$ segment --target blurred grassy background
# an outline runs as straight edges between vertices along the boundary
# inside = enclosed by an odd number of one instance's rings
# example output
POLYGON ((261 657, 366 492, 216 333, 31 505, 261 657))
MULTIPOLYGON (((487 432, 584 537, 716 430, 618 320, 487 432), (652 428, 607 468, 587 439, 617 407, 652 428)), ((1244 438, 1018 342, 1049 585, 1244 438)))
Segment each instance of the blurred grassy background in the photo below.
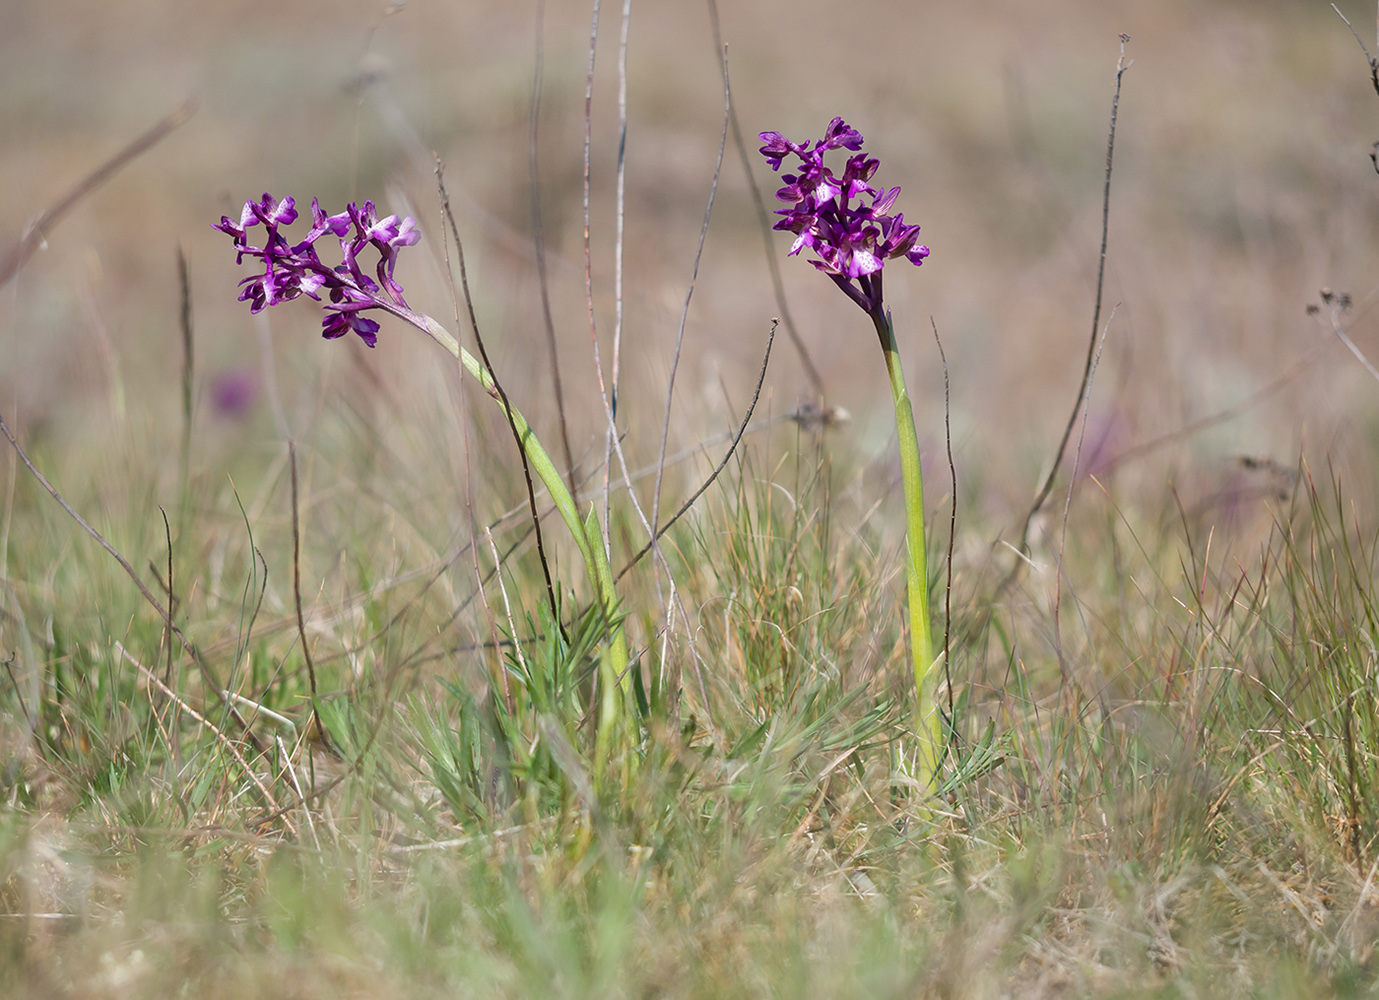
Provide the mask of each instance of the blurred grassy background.
MULTIPOLYGON (((1240 452, 1292 463, 1302 447, 1339 458, 1372 435, 1375 384, 1303 309, 1323 285, 1364 299, 1374 286, 1374 177, 1366 153, 1379 132, 1379 107, 1354 39, 1326 4, 1198 2, 949 5, 866 1, 845 17, 823 1, 724 3, 721 18, 742 129, 811 137, 836 113, 858 127, 934 253, 924 267, 887 282, 907 356, 923 434, 936 441, 942 386, 927 320, 935 319, 951 360, 958 467, 1000 521, 1030 494, 1069 409, 1090 328, 1107 124, 1119 31, 1130 35, 1112 201, 1106 308, 1115 307, 1088 430, 1109 455, 1242 400, 1317 350, 1314 362, 1282 391, 1230 421, 1119 473, 1162 490, 1166 473, 1206 497, 1234 483, 1240 452)), ((0 389, 22 429, 48 428, 57 450, 102 434, 115 395, 142 420, 175 421, 179 364, 175 247, 191 258, 202 415, 215 377, 243 367, 266 389, 260 329, 232 292, 240 274, 213 221, 264 190, 337 206, 353 197, 417 215, 429 237, 399 271, 413 303, 443 318, 452 315, 436 242, 439 226, 429 152, 444 156, 462 220, 481 317, 509 388, 544 429, 554 425, 530 234, 528 122, 534 61, 534 4, 405 4, 389 16, 378 2, 88 4, 61 0, 0 7, 1 236, 10 239, 82 174, 188 95, 201 101, 194 120, 76 209, 0 298, 0 389)), ((707 8, 687 2, 632 10, 624 411, 639 455, 652 446, 677 326, 713 168, 723 108, 707 8)), ((730 144, 686 338, 672 447, 728 426, 749 389, 775 305, 742 171, 730 144)), ((593 444, 598 400, 583 295, 580 169, 588 5, 554 2, 546 12, 540 164, 556 321, 577 452, 593 444)), ((383 381, 364 387, 357 348, 316 342, 317 314, 305 304, 268 316, 278 391, 293 434, 304 434, 324 387, 404 398, 433 352, 389 324, 369 366, 383 381)), ((865 320, 808 266, 788 260, 784 279, 801 334, 825 375, 829 399, 856 415, 849 442, 869 454, 884 448, 889 418, 865 320)), ((618 8, 603 11, 594 102, 594 278, 602 343, 610 341, 618 8)), ((780 341, 767 382, 770 410, 783 413, 809 392, 788 340, 780 341)), ((263 391, 249 423, 207 428, 240 447, 278 439, 263 391)), ((1373 316, 1360 307, 1351 333, 1372 348, 1373 316)), ((1366 32, 1369 8, 1352 1, 1340 6, 1366 32)), ((769 198, 775 176, 752 165, 769 198)))

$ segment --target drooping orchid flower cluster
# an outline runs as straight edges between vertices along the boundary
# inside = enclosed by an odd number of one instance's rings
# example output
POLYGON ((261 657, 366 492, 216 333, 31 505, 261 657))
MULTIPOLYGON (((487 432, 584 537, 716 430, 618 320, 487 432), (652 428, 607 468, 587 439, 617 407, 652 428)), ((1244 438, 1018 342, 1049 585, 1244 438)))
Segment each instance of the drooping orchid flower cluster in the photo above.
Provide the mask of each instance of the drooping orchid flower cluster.
POLYGON ((882 308, 881 271, 887 259, 905 258, 917 266, 930 254, 929 247, 917 244, 919 225, 905 225, 902 213, 888 214, 901 189, 875 188, 868 183, 879 166, 879 160, 861 151, 863 136, 836 116, 813 148, 795 143, 776 132, 760 132, 761 152, 774 170, 779 170, 785 157, 793 154, 802 162, 799 174, 783 174, 784 185, 776 196, 788 206, 775 213, 784 217, 773 228, 797 234, 790 255, 809 248, 820 258, 810 263, 830 276, 858 305, 871 314, 882 308), (853 151, 840 178, 824 165, 824 154, 838 147, 853 151))
POLYGON ((265 271, 241 281, 240 301, 250 301, 252 313, 305 294, 320 302, 322 290, 330 294, 323 321, 323 337, 333 340, 353 330, 369 347, 375 347, 379 323, 360 314, 369 309, 382 309, 411 322, 414 318, 393 275, 399 249, 417 243, 420 237, 413 218, 390 215, 378 220, 374 203, 366 200, 362 208, 351 202, 345 212, 329 217, 312 198, 312 227, 301 242, 291 245, 278 229, 291 224, 299 217, 292 196, 276 201, 266 192, 259 201, 247 200, 238 223, 226 217, 212 227, 234 238, 241 264, 245 255, 261 259, 265 271), (318 257, 314 244, 328 232, 339 239, 343 261, 329 266, 318 257), (362 271, 357 256, 370 245, 377 249, 376 281, 362 271), (248 230, 261 223, 268 233, 262 248, 249 245, 248 230))

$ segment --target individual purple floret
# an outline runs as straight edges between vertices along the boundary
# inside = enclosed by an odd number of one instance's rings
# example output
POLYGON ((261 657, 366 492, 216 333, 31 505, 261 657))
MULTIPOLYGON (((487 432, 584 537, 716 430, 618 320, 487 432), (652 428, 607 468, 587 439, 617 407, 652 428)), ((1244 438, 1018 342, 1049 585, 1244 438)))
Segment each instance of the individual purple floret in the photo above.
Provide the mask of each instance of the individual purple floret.
POLYGON ((366 200, 361 208, 352 202, 342 214, 329 216, 312 200, 312 225, 304 240, 291 245, 279 230, 298 219, 294 198, 287 197, 278 202, 267 193, 258 201, 247 201, 237 224, 226 216, 212 227, 233 237, 241 264, 245 255, 260 258, 264 266, 263 273, 242 280, 240 300, 250 302, 253 313, 304 294, 319 301, 323 290, 330 294, 323 321, 323 336, 331 340, 353 331, 370 347, 375 347, 379 323, 360 314, 367 309, 382 309, 410 321, 412 314, 393 275, 399 248, 416 244, 421 237, 413 218, 391 215, 378 220, 374 203, 366 200), (339 240, 342 262, 332 266, 321 261, 314 246, 327 232, 339 240), (370 245, 377 251, 376 280, 362 271, 357 256, 370 245), (262 248, 248 243, 248 230, 261 223, 267 232, 262 248))
POLYGON ((784 217, 773 228, 797 234, 790 255, 810 248, 819 259, 810 263, 831 277, 858 305, 871 314, 883 308, 881 272, 886 260, 904 257, 917 266, 930 254, 929 247, 917 243, 919 225, 906 225, 902 213, 888 214, 901 189, 876 188, 868 184, 880 162, 861 151, 863 136, 836 116, 815 146, 795 144, 777 132, 761 132, 761 152, 774 170, 779 170, 784 159, 791 154, 800 160, 799 173, 782 175, 784 185, 776 196, 788 206, 775 213, 784 217), (852 151, 840 177, 824 164, 824 153, 840 148, 852 151))

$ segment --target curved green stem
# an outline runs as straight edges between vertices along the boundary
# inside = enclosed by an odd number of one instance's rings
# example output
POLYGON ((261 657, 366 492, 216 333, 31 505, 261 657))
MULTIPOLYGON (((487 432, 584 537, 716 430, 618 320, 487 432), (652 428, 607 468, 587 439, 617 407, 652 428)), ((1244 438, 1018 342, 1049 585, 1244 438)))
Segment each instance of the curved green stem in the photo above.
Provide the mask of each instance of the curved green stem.
POLYGON ((869 312, 877 331, 885 359, 894 401, 906 515, 907 585, 911 638, 911 653, 916 690, 916 720, 920 771, 928 794, 935 795, 939 786, 938 775, 943 746, 942 721, 936 698, 939 664, 934 652, 930 616, 921 461, 918 440, 890 312, 880 305, 869 312))
MULTIPOLYGON (((630 660, 625 633, 617 616, 617 598, 608 556, 596 534, 591 537, 561 473, 542 446, 524 417, 509 402, 505 412, 515 428, 532 471, 540 478, 574 539, 600 603, 608 631, 609 644, 600 669, 601 702, 595 752, 595 775, 600 778, 610 755, 612 739, 620 716, 620 695, 624 701, 631 697, 630 660)), ((398 312, 398 316, 417 326, 454 356, 501 407, 504 401, 487 368, 469 352, 439 323, 424 314, 398 312)))

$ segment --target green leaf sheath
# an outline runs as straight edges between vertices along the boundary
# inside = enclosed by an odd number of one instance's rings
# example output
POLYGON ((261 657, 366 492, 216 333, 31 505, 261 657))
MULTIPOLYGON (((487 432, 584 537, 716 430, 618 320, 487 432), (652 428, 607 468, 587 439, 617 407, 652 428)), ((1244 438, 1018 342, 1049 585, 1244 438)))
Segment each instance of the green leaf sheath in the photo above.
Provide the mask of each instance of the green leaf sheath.
MULTIPOLYGON (((563 477, 520 412, 509 404, 506 412, 516 428, 531 468, 546 488, 575 541, 600 602, 607 624, 609 643, 606 655, 602 659, 601 677, 602 695, 596 750, 596 773, 601 773, 609 755, 611 739, 620 715, 619 694, 626 700, 630 695, 629 654, 625 634, 618 615, 617 598, 607 553, 600 543, 597 531, 587 530, 563 477)), ((418 314, 419 324, 426 333, 448 350, 502 407, 503 401, 487 369, 444 328, 431 317, 418 314)))
POLYGON ((921 458, 911 405, 904 377, 890 312, 883 307, 870 314, 878 333, 893 394, 906 516, 907 559, 906 564, 912 659, 916 690, 916 729, 918 741, 920 771, 930 793, 936 793, 943 745, 942 724, 936 697, 939 664, 934 654, 930 615, 921 458))

